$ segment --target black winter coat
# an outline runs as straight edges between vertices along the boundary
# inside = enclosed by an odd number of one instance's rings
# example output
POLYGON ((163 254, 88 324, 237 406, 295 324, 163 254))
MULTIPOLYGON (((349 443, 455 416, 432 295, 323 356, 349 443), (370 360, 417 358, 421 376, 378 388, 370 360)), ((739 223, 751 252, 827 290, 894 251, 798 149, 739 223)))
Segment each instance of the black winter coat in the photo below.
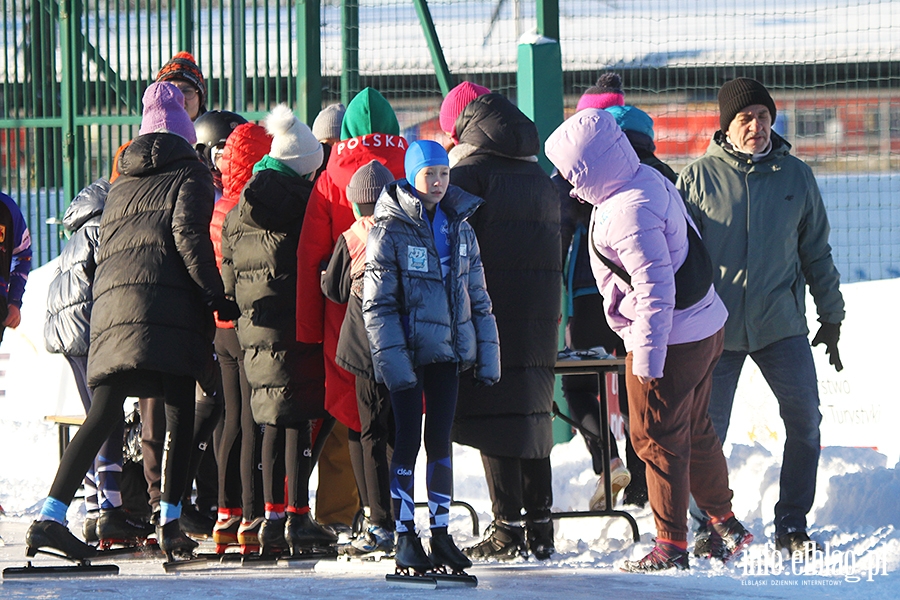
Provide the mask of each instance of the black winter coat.
POLYGON ((306 179, 285 174, 273 169, 264 169, 254 174, 243 191, 239 203, 226 217, 223 228, 222 271, 227 293, 233 295, 242 313, 236 324, 236 332, 244 354, 244 365, 251 392, 251 408, 256 423, 283 426, 295 426, 306 420, 325 417, 324 402, 324 361, 321 344, 305 344, 296 341, 297 248, 307 202, 314 184, 306 179))
POLYGON ((45 345, 48 352, 81 357, 88 356, 90 337, 90 319, 93 302, 92 288, 96 267, 100 220, 111 183, 104 179, 99 179, 82 190, 73 200, 67 209, 63 219, 64 228, 73 234, 58 258, 54 276, 49 287, 47 301, 47 312, 44 329, 45 345))
MULTIPOLYGON (((190 376, 206 387, 216 372, 212 348, 215 327, 210 305, 224 298, 223 284, 217 268, 209 233, 209 227, 214 201, 212 176, 185 139, 171 133, 154 133, 137 137, 120 156, 118 167, 120 175, 110 188, 101 222, 98 264, 94 281, 94 304, 91 320, 91 339, 88 368, 89 386, 94 387, 104 382, 110 375, 134 371, 151 371, 190 376)), ((130 395, 155 395, 161 389, 130 390, 130 395)))
POLYGON ((560 215, 556 188, 535 159, 541 145, 535 124, 504 97, 489 93, 470 102, 455 123, 460 144, 451 151, 451 183, 484 199, 484 203, 469 220, 480 244, 487 286, 499 330, 503 375, 501 381, 490 388, 475 388, 471 377, 462 377, 453 440, 480 449, 484 454, 520 458, 546 458, 552 447, 551 411, 554 387, 554 367, 557 355, 561 292, 560 215))

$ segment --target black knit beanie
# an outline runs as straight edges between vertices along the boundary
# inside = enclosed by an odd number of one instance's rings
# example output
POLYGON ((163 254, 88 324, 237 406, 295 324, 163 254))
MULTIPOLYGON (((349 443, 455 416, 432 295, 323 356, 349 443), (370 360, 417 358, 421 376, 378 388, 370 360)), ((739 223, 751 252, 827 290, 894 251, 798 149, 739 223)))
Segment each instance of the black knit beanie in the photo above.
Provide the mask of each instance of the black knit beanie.
POLYGON ((746 107, 756 104, 765 105, 769 110, 773 124, 776 116, 776 109, 774 101, 764 85, 754 79, 742 77, 726 82, 721 88, 718 94, 718 99, 720 111, 720 126, 722 133, 727 132, 729 125, 737 114, 746 107))

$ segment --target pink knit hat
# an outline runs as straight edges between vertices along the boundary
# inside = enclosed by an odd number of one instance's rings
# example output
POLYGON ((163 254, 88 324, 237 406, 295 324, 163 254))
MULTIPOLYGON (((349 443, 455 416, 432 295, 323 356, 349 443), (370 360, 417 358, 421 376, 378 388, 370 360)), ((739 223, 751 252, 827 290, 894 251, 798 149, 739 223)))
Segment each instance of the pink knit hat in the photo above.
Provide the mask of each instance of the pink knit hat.
POLYGON ((576 112, 588 108, 594 108, 602 110, 614 106, 624 106, 624 93, 622 89, 622 84, 621 77, 615 73, 604 73, 598 79, 597 83, 586 90, 577 103, 576 112))
POLYGON ((174 133, 184 138, 193 146, 197 141, 196 133, 192 122, 184 106, 184 97, 181 91, 174 84, 166 82, 157 82, 150 85, 144 93, 142 100, 144 108, 139 135, 161 132, 174 133))
POLYGON ((491 93, 491 89, 466 81, 464 81, 449 91, 441 105, 439 120, 442 131, 449 133, 454 141, 457 141, 456 137, 455 124, 456 120, 470 102, 479 96, 491 93))

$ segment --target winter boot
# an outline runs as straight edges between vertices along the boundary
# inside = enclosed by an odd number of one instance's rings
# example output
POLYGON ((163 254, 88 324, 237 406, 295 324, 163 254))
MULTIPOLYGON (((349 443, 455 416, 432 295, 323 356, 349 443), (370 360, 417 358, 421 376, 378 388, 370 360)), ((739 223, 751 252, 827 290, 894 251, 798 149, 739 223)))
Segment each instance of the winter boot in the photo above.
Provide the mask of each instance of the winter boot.
MULTIPOLYGON (((610 508, 615 507, 619 494, 631 481, 631 473, 625 466, 621 458, 615 458, 610 461, 610 481, 612 497, 610 508)), ((589 505, 590 510, 595 511, 606 510, 606 496, 603 475, 598 478, 597 486, 590 500, 589 505)))
POLYGON ((445 566, 450 568, 451 572, 455 573, 463 571, 467 568, 471 567, 472 563, 470 559, 455 545, 452 538, 448 533, 446 527, 432 529, 431 546, 431 551, 429 558, 435 567, 445 566))
POLYGON ((258 536, 261 525, 264 521, 264 517, 258 517, 249 521, 242 520, 237 533, 237 539, 240 546, 242 555, 246 555, 254 553, 258 553, 260 549, 258 536))
POLYGON ((419 573, 423 573, 431 569, 433 565, 425 553, 420 540, 414 531, 409 531, 398 534, 397 549, 395 555, 395 562, 397 571, 407 571, 411 570, 419 573))
POLYGON ((288 548, 287 542, 285 536, 286 518, 278 519, 265 519, 261 525, 258 534, 261 555, 276 555, 285 552, 288 548))
POLYGON ((229 546, 233 546, 238 544, 238 531, 241 524, 241 516, 230 516, 223 520, 218 520, 215 525, 213 531, 213 540, 216 545, 216 553, 220 554, 224 553, 229 546))
POLYGON ((88 559, 97 555, 97 550, 93 547, 76 538, 65 526, 55 521, 47 520, 45 521, 34 521, 27 531, 25 540, 26 544, 26 555, 30 557, 35 556, 39 548, 50 548, 58 551, 71 559, 88 559))
POLYGON ((300 555, 305 550, 328 547, 336 543, 338 539, 336 535, 327 530, 310 516, 309 512, 304 513, 288 513, 284 530, 284 537, 292 555, 300 555))
POLYGON ((810 538, 806 531, 801 530, 787 533, 777 536, 775 547, 777 551, 786 550, 792 556, 798 552, 802 555, 812 554, 814 550, 823 551, 822 546, 810 538))
POLYGON ((712 537, 713 535, 711 525, 708 520, 702 523, 694 533, 694 548, 693 553, 696 558, 710 558, 713 552, 712 537))
POLYGON ((524 528, 520 525, 514 525, 496 518, 488 528, 481 542, 464 550, 465 554, 470 558, 507 560, 515 558, 525 553, 525 539, 524 528))
POLYGON ((548 518, 544 521, 527 521, 526 526, 527 545, 528 549, 535 558, 539 560, 548 560, 555 551, 554 540, 554 529, 552 521, 548 518))
POLYGON ((176 519, 165 524, 156 526, 156 536, 160 547, 165 553, 170 562, 174 556, 185 557, 190 557, 199 544, 185 534, 181 528, 179 521, 176 519))
POLYGON ((84 541, 89 544, 97 543, 99 539, 96 528, 98 519, 100 514, 99 510, 93 510, 86 513, 82 528, 82 532, 84 541))
POLYGON ((350 556, 360 556, 377 552, 382 552, 388 555, 393 554, 395 546, 394 541, 394 533, 380 526, 372 525, 364 532, 358 536, 348 545, 344 547, 344 553, 350 556))
POLYGON ((688 552, 674 545, 664 542, 657 541, 651 552, 642 559, 635 561, 625 561, 622 570, 626 572, 647 573, 670 569, 689 570, 689 559, 688 552))
POLYGON ((732 515, 731 517, 724 522, 711 524, 711 557, 716 558, 726 563, 740 554, 743 548, 753 540, 753 535, 732 515))
POLYGON ((99 539, 101 549, 106 549, 114 544, 129 545, 138 545, 144 542, 154 529, 150 524, 132 517, 122 507, 106 510, 102 510, 96 525, 96 534, 99 539))
POLYGON ((193 505, 185 505, 180 516, 181 528, 186 534, 198 539, 206 539, 211 538, 216 520, 199 511, 193 505))

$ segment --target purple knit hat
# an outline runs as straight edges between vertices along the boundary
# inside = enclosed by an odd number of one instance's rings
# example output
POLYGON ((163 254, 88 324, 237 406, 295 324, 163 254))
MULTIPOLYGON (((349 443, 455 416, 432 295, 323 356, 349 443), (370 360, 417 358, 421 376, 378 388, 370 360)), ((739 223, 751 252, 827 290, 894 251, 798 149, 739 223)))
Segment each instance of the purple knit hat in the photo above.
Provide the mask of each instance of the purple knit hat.
POLYGON ((167 132, 179 135, 187 140, 192 146, 196 144, 197 138, 193 123, 185 109, 183 93, 174 84, 167 82, 157 82, 150 85, 144 93, 142 100, 144 108, 139 135, 161 132, 167 132))
POLYGON ((457 133, 455 130, 455 124, 456 120, 470 102, 479 96, 491 93, 491 89, 466 81, 464 81, 449 91, 441 105, 439 120, 442 131, 449 133, 453 140, 457 142, 457 133))
POLYGON ((604 73, 598 79, 596 85, 591 87, 586 90, 577 103, 576 112, 586 108, 594 108, 602 110, 612 106, 624 106, 624 95, 621 78, 617 73, 604 73))

